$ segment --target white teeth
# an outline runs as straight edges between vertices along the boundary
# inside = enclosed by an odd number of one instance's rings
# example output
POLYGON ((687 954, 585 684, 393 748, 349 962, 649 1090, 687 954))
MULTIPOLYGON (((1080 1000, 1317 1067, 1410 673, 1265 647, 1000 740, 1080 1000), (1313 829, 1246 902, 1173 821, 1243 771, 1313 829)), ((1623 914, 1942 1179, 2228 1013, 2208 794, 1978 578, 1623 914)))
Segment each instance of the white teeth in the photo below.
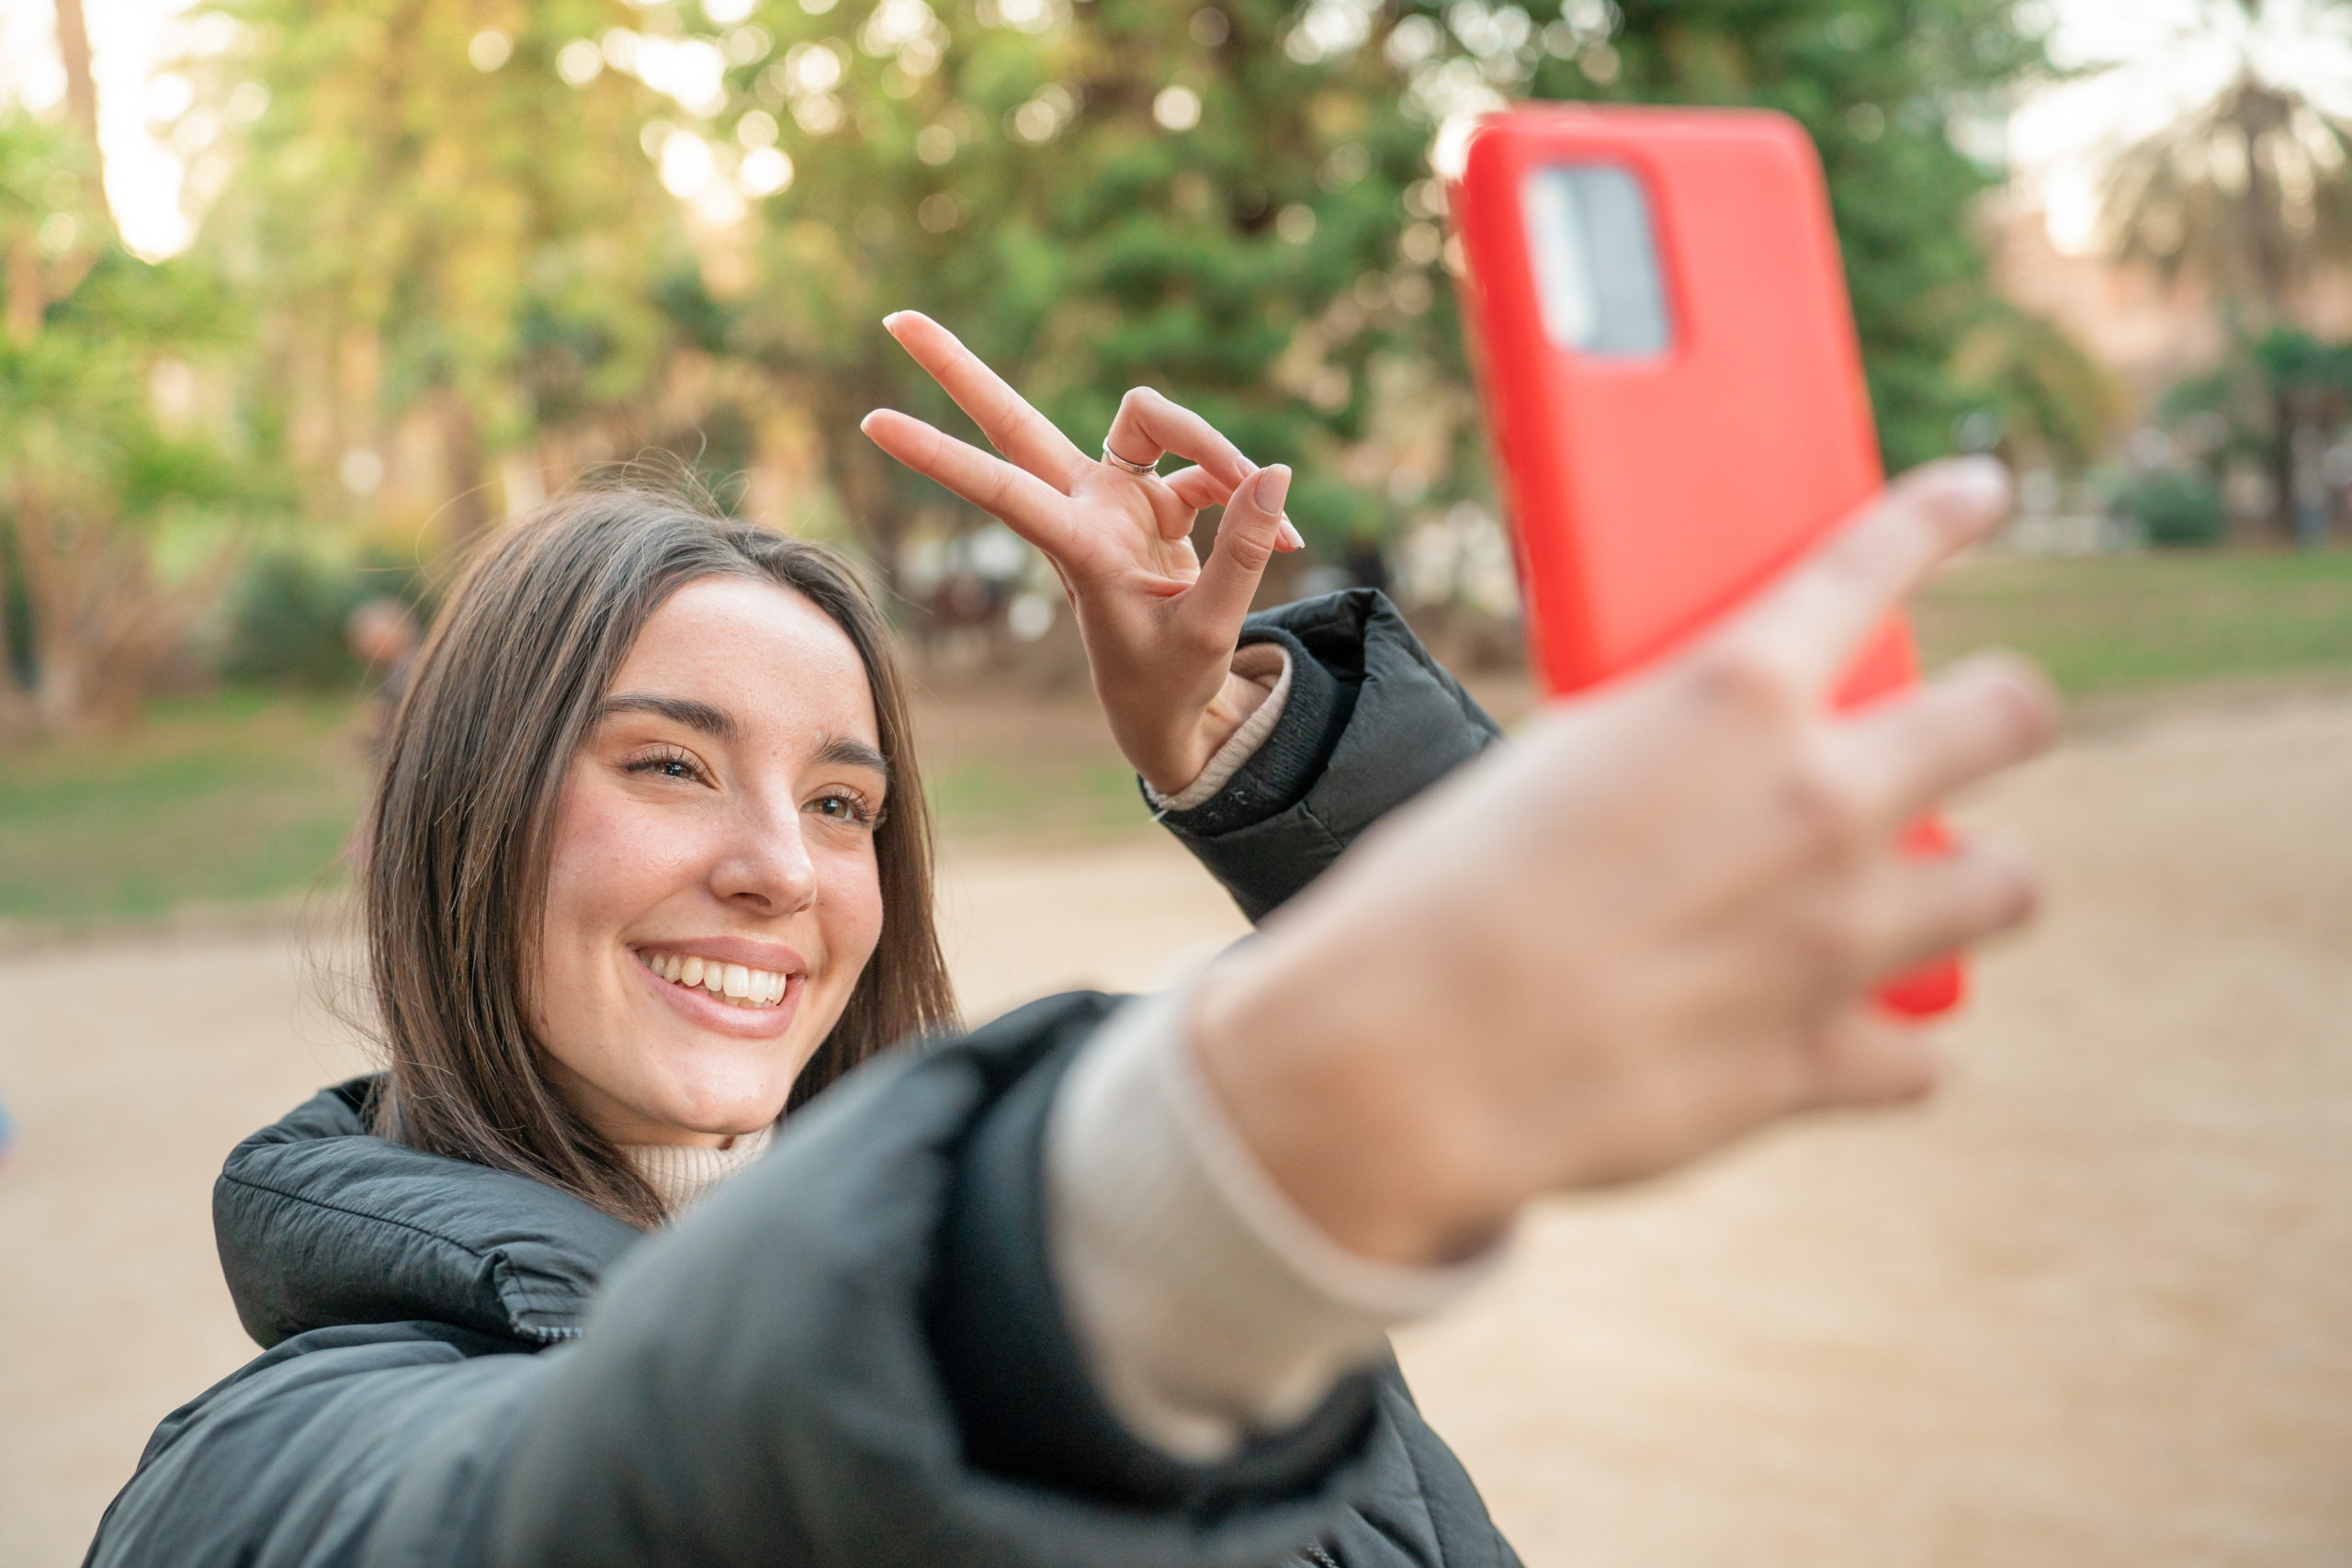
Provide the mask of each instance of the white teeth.
POLYGON ((765 1008, 778 1005, 790 991, 790 976, 786 974, 760 970, 690 954, 670 953, 646 953, 642 960, 654 974, 672 983, 706 990, 711 995, 747 1008, 765 1008))

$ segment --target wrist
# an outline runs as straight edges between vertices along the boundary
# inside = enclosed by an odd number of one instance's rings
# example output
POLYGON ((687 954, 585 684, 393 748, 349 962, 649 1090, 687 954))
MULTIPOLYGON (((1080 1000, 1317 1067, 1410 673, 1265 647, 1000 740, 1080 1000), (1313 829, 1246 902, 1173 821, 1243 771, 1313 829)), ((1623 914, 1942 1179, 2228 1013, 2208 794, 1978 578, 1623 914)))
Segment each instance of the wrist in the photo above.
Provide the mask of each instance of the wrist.
POLYGON ((1458 1076, 1430 1071, 1433 1055, 1445 1055, 1442 1026, 1417 1027, 1409 1005, 1381 994, 1375 976, 1398 974, 1402 960, 1355 951, 1343 954, 1294 930, 1274 932, 1209 969, 1192 997, 1186 1032, 1202 1080, 1266 1173, 1295 1207, 1344 1249, 1373 1262, 1419 1269, 1454 1263, 1490 1248, 1524 1196, 1487 1153, 1487 1138, 1458 1076))
POLYGON ((1139 774, 1157 795, 1174 797, 1187 790, 1271 696, 1273 683, 1228 670, 1215 694, 1186 728, 1148 756, 1132 757, 1139 774))

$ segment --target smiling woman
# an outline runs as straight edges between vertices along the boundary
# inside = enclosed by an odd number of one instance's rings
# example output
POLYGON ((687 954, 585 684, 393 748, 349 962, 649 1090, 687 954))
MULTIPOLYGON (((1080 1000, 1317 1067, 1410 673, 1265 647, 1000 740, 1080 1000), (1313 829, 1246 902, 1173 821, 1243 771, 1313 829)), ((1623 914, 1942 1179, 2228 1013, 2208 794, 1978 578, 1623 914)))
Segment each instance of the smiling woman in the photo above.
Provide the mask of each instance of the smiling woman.
POLYGON ((668 1206, 656 1176, 675 1163, 630 1152, 757 1138, 780 1115, 886 1044, 952 1020, 953 1002, 933 927, 929 836, 899 677, 881 620, 846 562, 827 549, 637 491, 585 491, 498 541, 459 584, 394 727, 364 876, 373 972, 391 1069, 372 1111, 378 1130, 402 1143, 542 1180, 639 1224, 659 1221, 668 1206))

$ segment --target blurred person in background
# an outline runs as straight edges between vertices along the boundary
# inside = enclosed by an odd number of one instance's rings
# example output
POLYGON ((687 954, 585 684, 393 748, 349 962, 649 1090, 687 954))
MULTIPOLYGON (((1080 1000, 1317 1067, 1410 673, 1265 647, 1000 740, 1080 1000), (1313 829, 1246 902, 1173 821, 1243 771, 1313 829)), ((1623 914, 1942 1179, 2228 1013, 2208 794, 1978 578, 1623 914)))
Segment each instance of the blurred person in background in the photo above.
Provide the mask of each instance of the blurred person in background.
POLYGON ((889 325, 1011 462, 890 412, 868 419, 876 442, 1036 543, 1064 577, 1110 725, 1163 821, 1263 927, 1188 985, 1152 998, 1061 996, 960 1034, 931 918, 930 852, 901 682, 874 604, 832 552, 636 491, 582 491, 491 542, 442 610, 390 738, 363 882, 388 1071, 324 1092, 232 1154, 214 1200, 223 1268, 262 1358, 166 1419, 99 1529, 93 1563, 564 1562, 1513 1564, 1466 1474, 1413 1407, 1384 1336, 1474 1285, 1527 1201, 1670 1170, 1789 1114, 1915 1099, 1934 1080, 1929 1043, 1872 1010, 1882 978, 2016 924, 2033 897, 2023 867, 1981 844, 1922 863, 1894 850, 1916 814, 2046 741, 2050 700, 2028 672, 1979 663, 1860 716, 1831 716, 1823 695, 1864 635, 1938 561, 1996 521, 2006 491, 1989 463, 1922 474, 1733 623, 1663 670, 1553 711, 1511 748, 1375 592, 1357 590, 1246 617, 1259 574, 1285 544, 1286 469, 1256 467, 1193 414, 1148 391, 1129 396, 1097 457, 1080 451, 933 322, 901 315, 889 325), (1209 560, 1192 558, 1192 519, 1227 507, 1209 560))
POLYGON ((364 746, 370 760, 381 761, 389 741, 392 720, 405 692, 421 640, 414 615, 403 601, 387 595, 367 598, 352 609, 345 623, 348 648, 377 684, 361 728, 364 746))

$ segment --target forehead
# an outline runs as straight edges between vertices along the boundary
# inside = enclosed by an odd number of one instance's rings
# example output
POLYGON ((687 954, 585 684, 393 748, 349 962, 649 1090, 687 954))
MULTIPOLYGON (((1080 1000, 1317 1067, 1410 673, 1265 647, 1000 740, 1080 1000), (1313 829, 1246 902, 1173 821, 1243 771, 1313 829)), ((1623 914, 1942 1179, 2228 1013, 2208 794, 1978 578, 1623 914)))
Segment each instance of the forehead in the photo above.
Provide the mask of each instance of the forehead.
POLYGON ((762 580, 724 577, 699 579, 673 592, 649 618, 613 682, 612 694, 649 694, 706 702, 729 713, 749 732, 809 731, 879 743, 865 666, 846 634, 816 604, 796 591, 762 580))

